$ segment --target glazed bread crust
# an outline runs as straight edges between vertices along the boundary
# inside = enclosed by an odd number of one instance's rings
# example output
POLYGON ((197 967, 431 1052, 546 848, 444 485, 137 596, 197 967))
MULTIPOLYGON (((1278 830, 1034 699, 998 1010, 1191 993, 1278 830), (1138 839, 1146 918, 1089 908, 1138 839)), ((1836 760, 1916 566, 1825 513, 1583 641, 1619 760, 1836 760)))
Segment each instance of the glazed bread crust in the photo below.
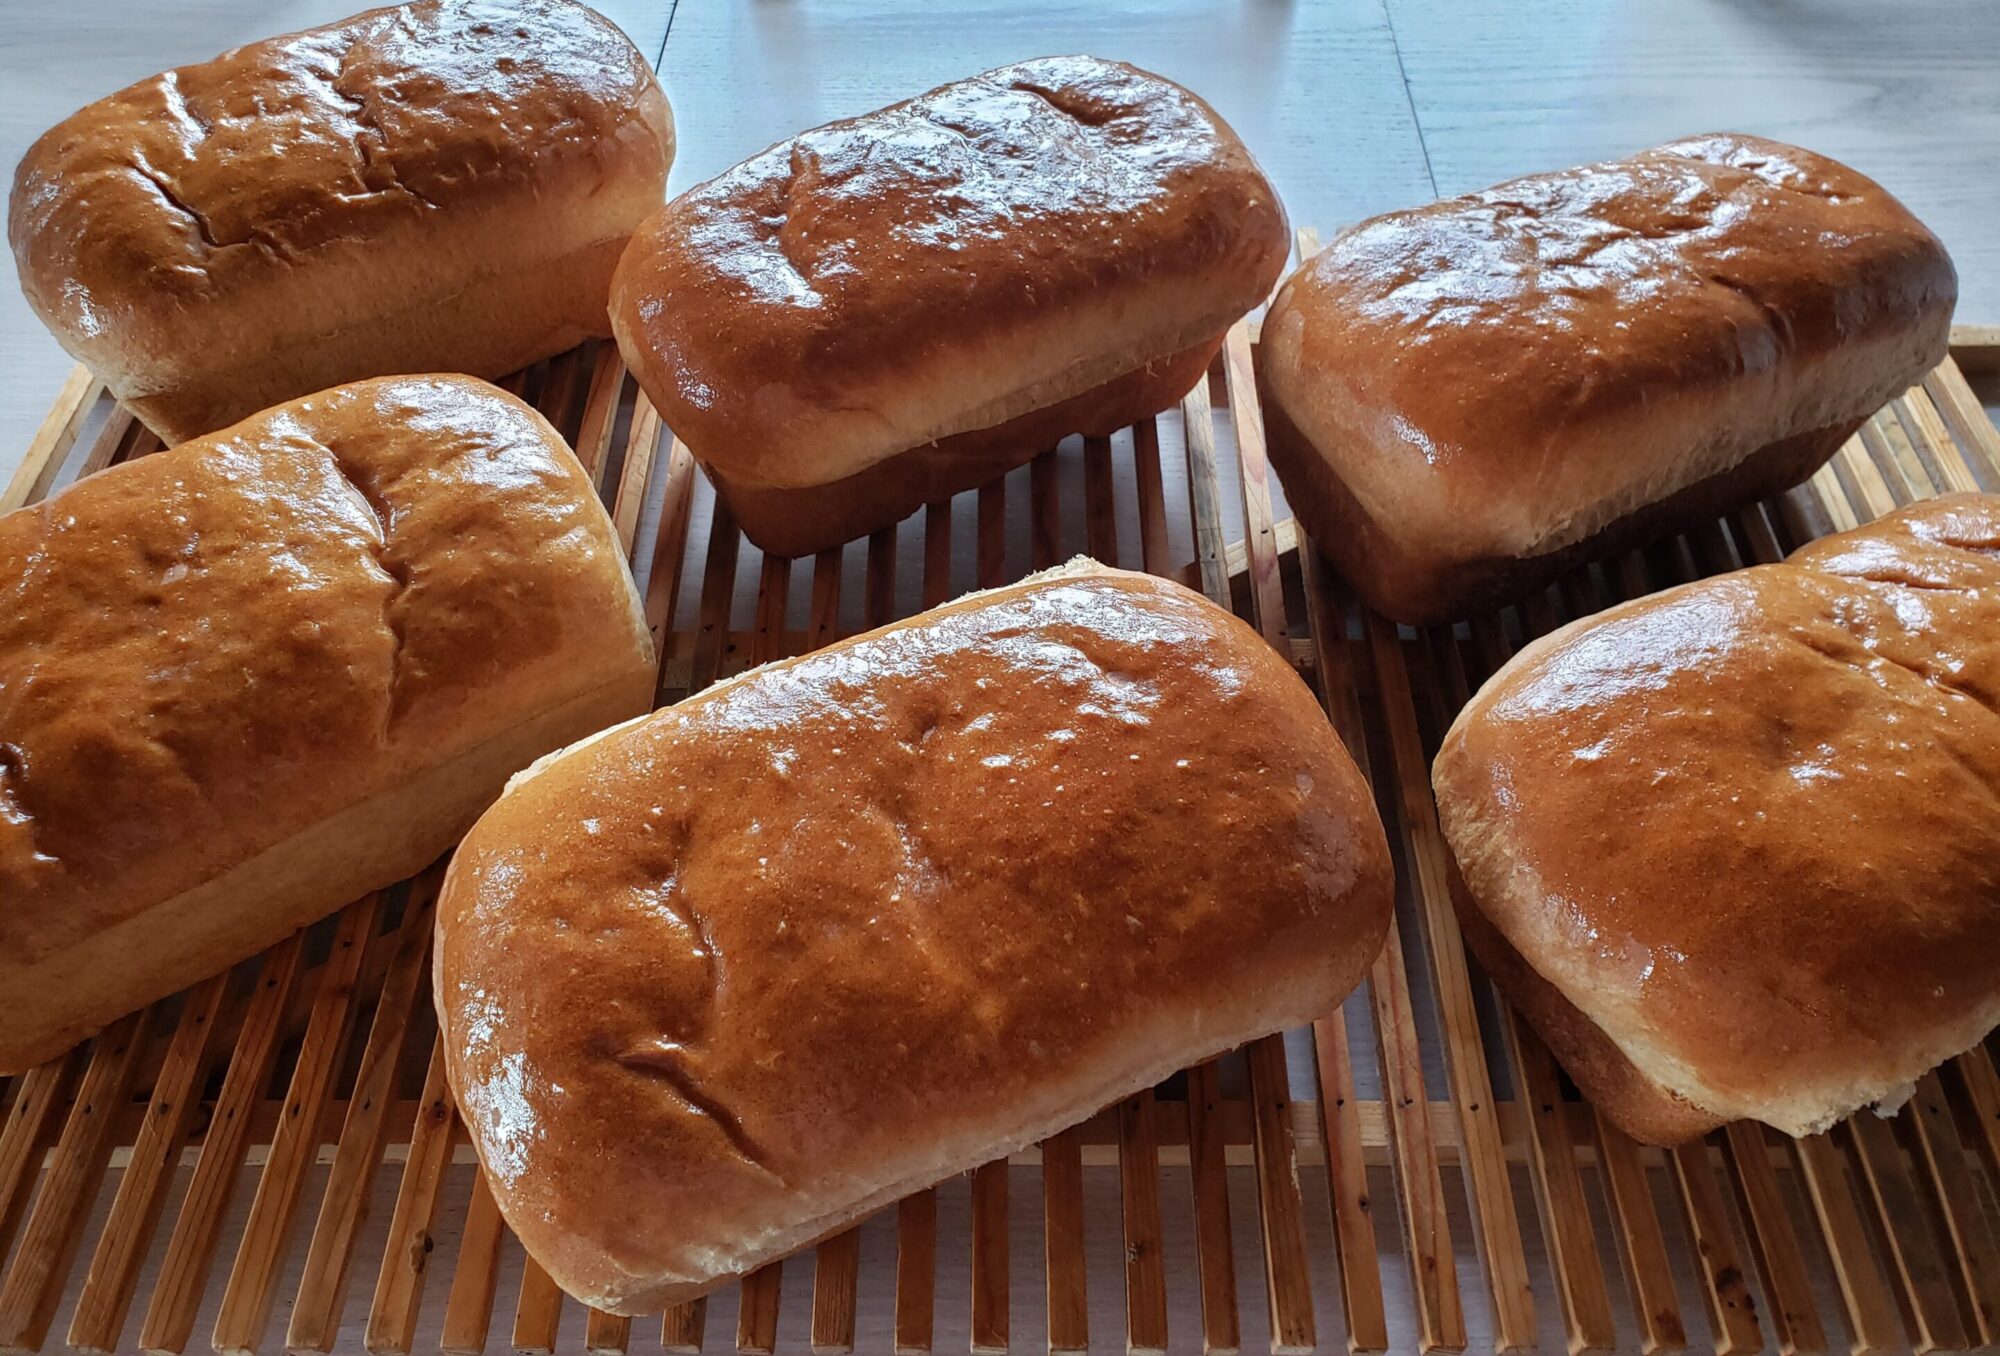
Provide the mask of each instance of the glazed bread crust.
POLYGON ((1367 789, 1307 688, 1248 626, 1177 585, 1086 564, 960 601, 813 655, 767 667, 544 760, 514 782, 457 853, 440 900, 436 979, 449 1076, 501 1210, 530 1252, 569 1293, 616 1312, 639 1313, 688 1298, 820 1238, 905 1193, 1027 1145, 1199 1059, 1325 1014, 1361 977, 1382 943, 1392 902, 1390 857, 1367 789))
POLYGON ((1283 208, 1246 147, 1209 106, 1184 88, 1126 65, 1077 56, 1033 60, 953 83, 884 110, 800 134, 678 197, 639 229, 613 283, 613 322, 624 356, 669 426, 725 482, 785 490, 829 484, 951 435, 995 427, 1212 340, 1270 292, 1289 250, 1283 208))
POLYGON ((1923 1072, 1981 1040, 2000 1020, 2000 496, 1961 495, 1928 501, 1804 548, 1786 561, 1692 583, 1585 618, 1529 645, 1483 687, 1449 731, 1433 770, 1440 817, 1466 884, 1466 936, 1588 1095, 1638 1139, 1680 1140, 1732 1119, 1755 1118, 1796 1136, 1815 1132, 1862 1105, 1899 1103, 1923 1072))
POLYGON ((418 871, 451 845, 519 767, 552 748, 646 708, 654 682, 651 644, 617 538, 593 487, 560 437, 531 408, 480 381, 450 375, 360 382, 285 405, 210 437, 94 475, 0 524, 0 995, 0 1070, 13 1072, 56 1054, 113 1018, 246 957, 353 898, 418 871))
POLYGON ((674 147, 671 113, 646 60, 610 22, 570 0, 420 0, 234 50, 205 63, 165 72, 87 106, 40 137, 17 167, 8 232, 28 302, 61 343, 169 443, 214 430, 267 406, 356 378, 403 372, 456 371, 496 378, 608 330, 610 272, 636 224, 661 201, 674 147))
POLYGON ((1957 275, 1937 238, 1879 185, 1834 160, 1761 138, 1722 133, 1672 143, 1623 160, 1515 180, 1475 194, 1372 219, 1342 234, 1284 284, 1263 329, 1262 386, 1271 425, 1271 457, 1301 522, 1376 610, 1415 624, 1470 615, 1545 583, 1575 559, 1671 530, 1800 481, 1837 448, 1844 433, 1944 358, 1957 275))

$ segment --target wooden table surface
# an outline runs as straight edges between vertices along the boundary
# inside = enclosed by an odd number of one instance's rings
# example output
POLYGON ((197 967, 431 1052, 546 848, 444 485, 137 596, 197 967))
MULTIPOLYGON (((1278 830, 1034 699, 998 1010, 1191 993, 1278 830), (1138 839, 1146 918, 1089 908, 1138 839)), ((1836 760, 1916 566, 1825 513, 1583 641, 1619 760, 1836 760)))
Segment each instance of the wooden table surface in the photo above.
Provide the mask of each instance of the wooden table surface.
MULTIPOLYGON (((1943 235, 1961 269, 1961 321, 2000 322, 2000 6, 1989 0, 1755 0, 1472 0, 1134 0, 1130 3, 777 0, 618 0, 601 5, 659 65, 679 121, 681 144, 671 183, 676 192, 801 128, 875 107, 946 80, 1025 56, 1077 50, 1130 60, 1180 80, 1209 98, 1240 131, 1275 178, 1296 223, 1329 228, 1381 211, 1479 187, 1513 174, 1614 155, 1689 132, 1728 127, 1791 139, 1847 160, 1888 185, 1943 235)), ((11 0, 0 8, 0 160, 12 165, 40 131, 84 102, 167 66, 201 60, 233 44, 342 16, 358 0, 11 0)), ((10 473, 70 364, 12 287, 0 287, 0 482, 10 473)))

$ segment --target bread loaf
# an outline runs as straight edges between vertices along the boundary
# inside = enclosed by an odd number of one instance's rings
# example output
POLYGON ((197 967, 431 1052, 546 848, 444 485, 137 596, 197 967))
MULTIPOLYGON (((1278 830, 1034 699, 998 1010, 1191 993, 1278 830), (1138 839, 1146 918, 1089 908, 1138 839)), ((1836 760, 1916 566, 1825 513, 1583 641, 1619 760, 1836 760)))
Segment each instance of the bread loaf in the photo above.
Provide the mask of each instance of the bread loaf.
POLYGON ((1269 295, 1289 250, 1283 208, 1248 150, 1206 103, 1183 88, 1127 65, 1078 56, 1029 61, 957 82, 868 115, 801 133, 678 197, 637 232, 613 282, 612 322, 625 358, 669 427, 684 439, 759 547, 791 556, 841 543, 1022 464, 1069 433, 1106 434, 1174 403, 1201 375, 1228 325, 1269 295))
POLYGON ((1806 547, 1787 560, 1689 584, 1586 618, 1528 645, 1481 689, 1450 730, 1433 770, 1441 820, 1467 887, 1459 908, 1472 949, 1598 1107, 1639 1140, 1673 1144, 1740 1117, 1807 1135, 1865 1104, 1897 1105, 1925 1070, 1980 1041, 2000 1020, 2000 496, 1961 495, 1929 501, 1806 547))
POLYGON ((1404 622, 1464 617, 1522 597, 1577 561, 1679 529, 1805 479, 1875 410, 1943 359, 1957 284, 1939 240, 1877 183, 1823 156, 1758 138, 1721 133, 1677 142, 1622 160, 1515 180, 1482 192, 1376 218, 1346 231, 1284 284, 1264 325, 1260 374, 1272 459, 1298 519, 1373 608, 1404 622))
POLYGON ((496 378, 608 330, 606 302, 612 268, 636 224, 661 201, 674 146, 671 113, 646 60, 610 22, 570 0, 420 0, 245 47, 143 81, 81 109, 38 139, 16 169, 8 230, 28 302, 61 343, 169 443, 211 431, 271 405, 359 377, 445 370, 496 378))
POLYGON ((93 475, 41 504, 0 517, 0 987, 0 1073, 49 1059, 113 1018, 243 959, 361 894, 415 873, 451 845, 517 770, 545 751, 647 708, 654 683, 650 641, 620 546, 594 489, 556 432, 523 403, 469 377, 417 377, 359 382, 283 406, 210 437, 93 475))
POLYGON ((612 1312, 639 1313, 687 1299, 830 1233, 904 1194, 1033 1142, 1201 1058, 1326 1014, 1358 981, 1382 943, 1392 902, 1390 857, 1368 790, 1304 684, 1250 628, 1177 584, 1085 565, 957 602, 812 655, 763 668, 545 759, 513 782, 455 855, 439 904, 436 985, 449 1078, 500 1209, 531 1255, 571 1294, 612 1312))

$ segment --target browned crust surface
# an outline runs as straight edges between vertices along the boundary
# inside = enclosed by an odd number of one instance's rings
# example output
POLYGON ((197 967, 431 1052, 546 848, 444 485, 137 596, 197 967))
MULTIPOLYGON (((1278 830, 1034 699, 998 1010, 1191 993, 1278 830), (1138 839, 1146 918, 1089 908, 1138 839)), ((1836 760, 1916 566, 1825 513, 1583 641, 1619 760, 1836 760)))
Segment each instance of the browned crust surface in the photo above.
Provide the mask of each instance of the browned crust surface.
POLYGON ((623 1313, 679 1301, 805 1244, 875 1206, 1036 1140, 1197 1059, 1324 1013, 1360 979, 1381 943, 1391 907, 1391 861, 1368 791, 1309 691, 1279 655, 1242 622, 1176 584, 1090 567, 972 597, 812 655, 770 666, 543 762, 481 819, 455 858, 440 901, 437 987, 450 1079, 502 1211, 532 1254, 570 1294, 623 1313))

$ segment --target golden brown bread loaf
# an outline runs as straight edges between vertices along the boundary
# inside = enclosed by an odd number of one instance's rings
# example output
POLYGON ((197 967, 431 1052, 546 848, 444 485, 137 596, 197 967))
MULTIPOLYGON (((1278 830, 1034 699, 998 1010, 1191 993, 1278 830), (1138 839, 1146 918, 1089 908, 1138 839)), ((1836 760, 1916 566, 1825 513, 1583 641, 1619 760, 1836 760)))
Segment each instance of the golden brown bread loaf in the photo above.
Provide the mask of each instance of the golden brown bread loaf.
POLYGON ((496 378, 607 330, 609 276, 635 225, 660 202, 674 146, 671 113, 646 60, 610 22, 570 0, 420 0, 243 48, 145 80, 82 109, 39 138, 17 167, 8 232, 28 301, 61 343, 169 443, 213 430, 270 405, 359 377, 443 370, 496 378))
POLYGON ((1288 253, 1286 218, 1273 190, 1238 137, 1201 99, 1173 83, 1123 64, 1079 56, 1027 61, 942 87, 877 112, 806 132, 681 195, 639 229, 613 281, 612 320, 623 355, 658 410, 707 470, 748 536, 766 550, 794 556, 846 541, 1023 463, 1069 433, 1107 434, 1173 403, 1199 378, 1227 326, 1269 295, 1288 253))
POLYGON ((1260 372, 1272 459, 1300 522, 1376 610, 1411 623, 1467 616, 1521 597, 1579 560, 1687 526, 1805 479, 1872 412, 1944 358, 1957 278, 1939 240, 1879 185, 1829 158, 1760 138, 1720 133, 1673 143, 1621 160, 1519 179, 1478 193, 1372 219, 1342 234, 1284 284, 1264 325, 1260 372))
POLYGON ((456 853, 439 905, 436 986, 450 1081, 502 1212, 532 1255, 573 1296, 629 1314, 686 1299, 817 1239, 906 1193, 1026 1145, 1202 1058, 1325 1014, 1356 984, 1382 943, 1391 906, 1391 861, 1368 790, 1304 684, 1250 628, 1179 585, 1080 563, 752 673, 545 759, 513 782, 456 853))
POLYGON ((1788 560, 1689 584, 1579 621, 1529 645, 1481 689, 1450 730, 1433 770, 1439 811, 1469 894, 1459 906, 1473 950, 1599 1108, 1639 1140, 1673 1144, 1740 1117, 1805 1135, 1868 1103, 1898 1104, 1925 1070, 1980 1041, 2000 1019, 2000 496, 1961 495, 1932 500, 1803 548, 1788 560))
POLYGON ((647 707, 654 679, 650 640, 618 541, 594 489, 559 436, 529 407, 484 383, 458 376, 387 379, 349 385, 274 409, 216 435, 91 476, 44 503, 0 517, 0 988, 0 1071, 13 1072, 59 1053, 109 1020, 243 959, 342 904, 422 868, 455 841, 516 770, 546 751, 647 707))

